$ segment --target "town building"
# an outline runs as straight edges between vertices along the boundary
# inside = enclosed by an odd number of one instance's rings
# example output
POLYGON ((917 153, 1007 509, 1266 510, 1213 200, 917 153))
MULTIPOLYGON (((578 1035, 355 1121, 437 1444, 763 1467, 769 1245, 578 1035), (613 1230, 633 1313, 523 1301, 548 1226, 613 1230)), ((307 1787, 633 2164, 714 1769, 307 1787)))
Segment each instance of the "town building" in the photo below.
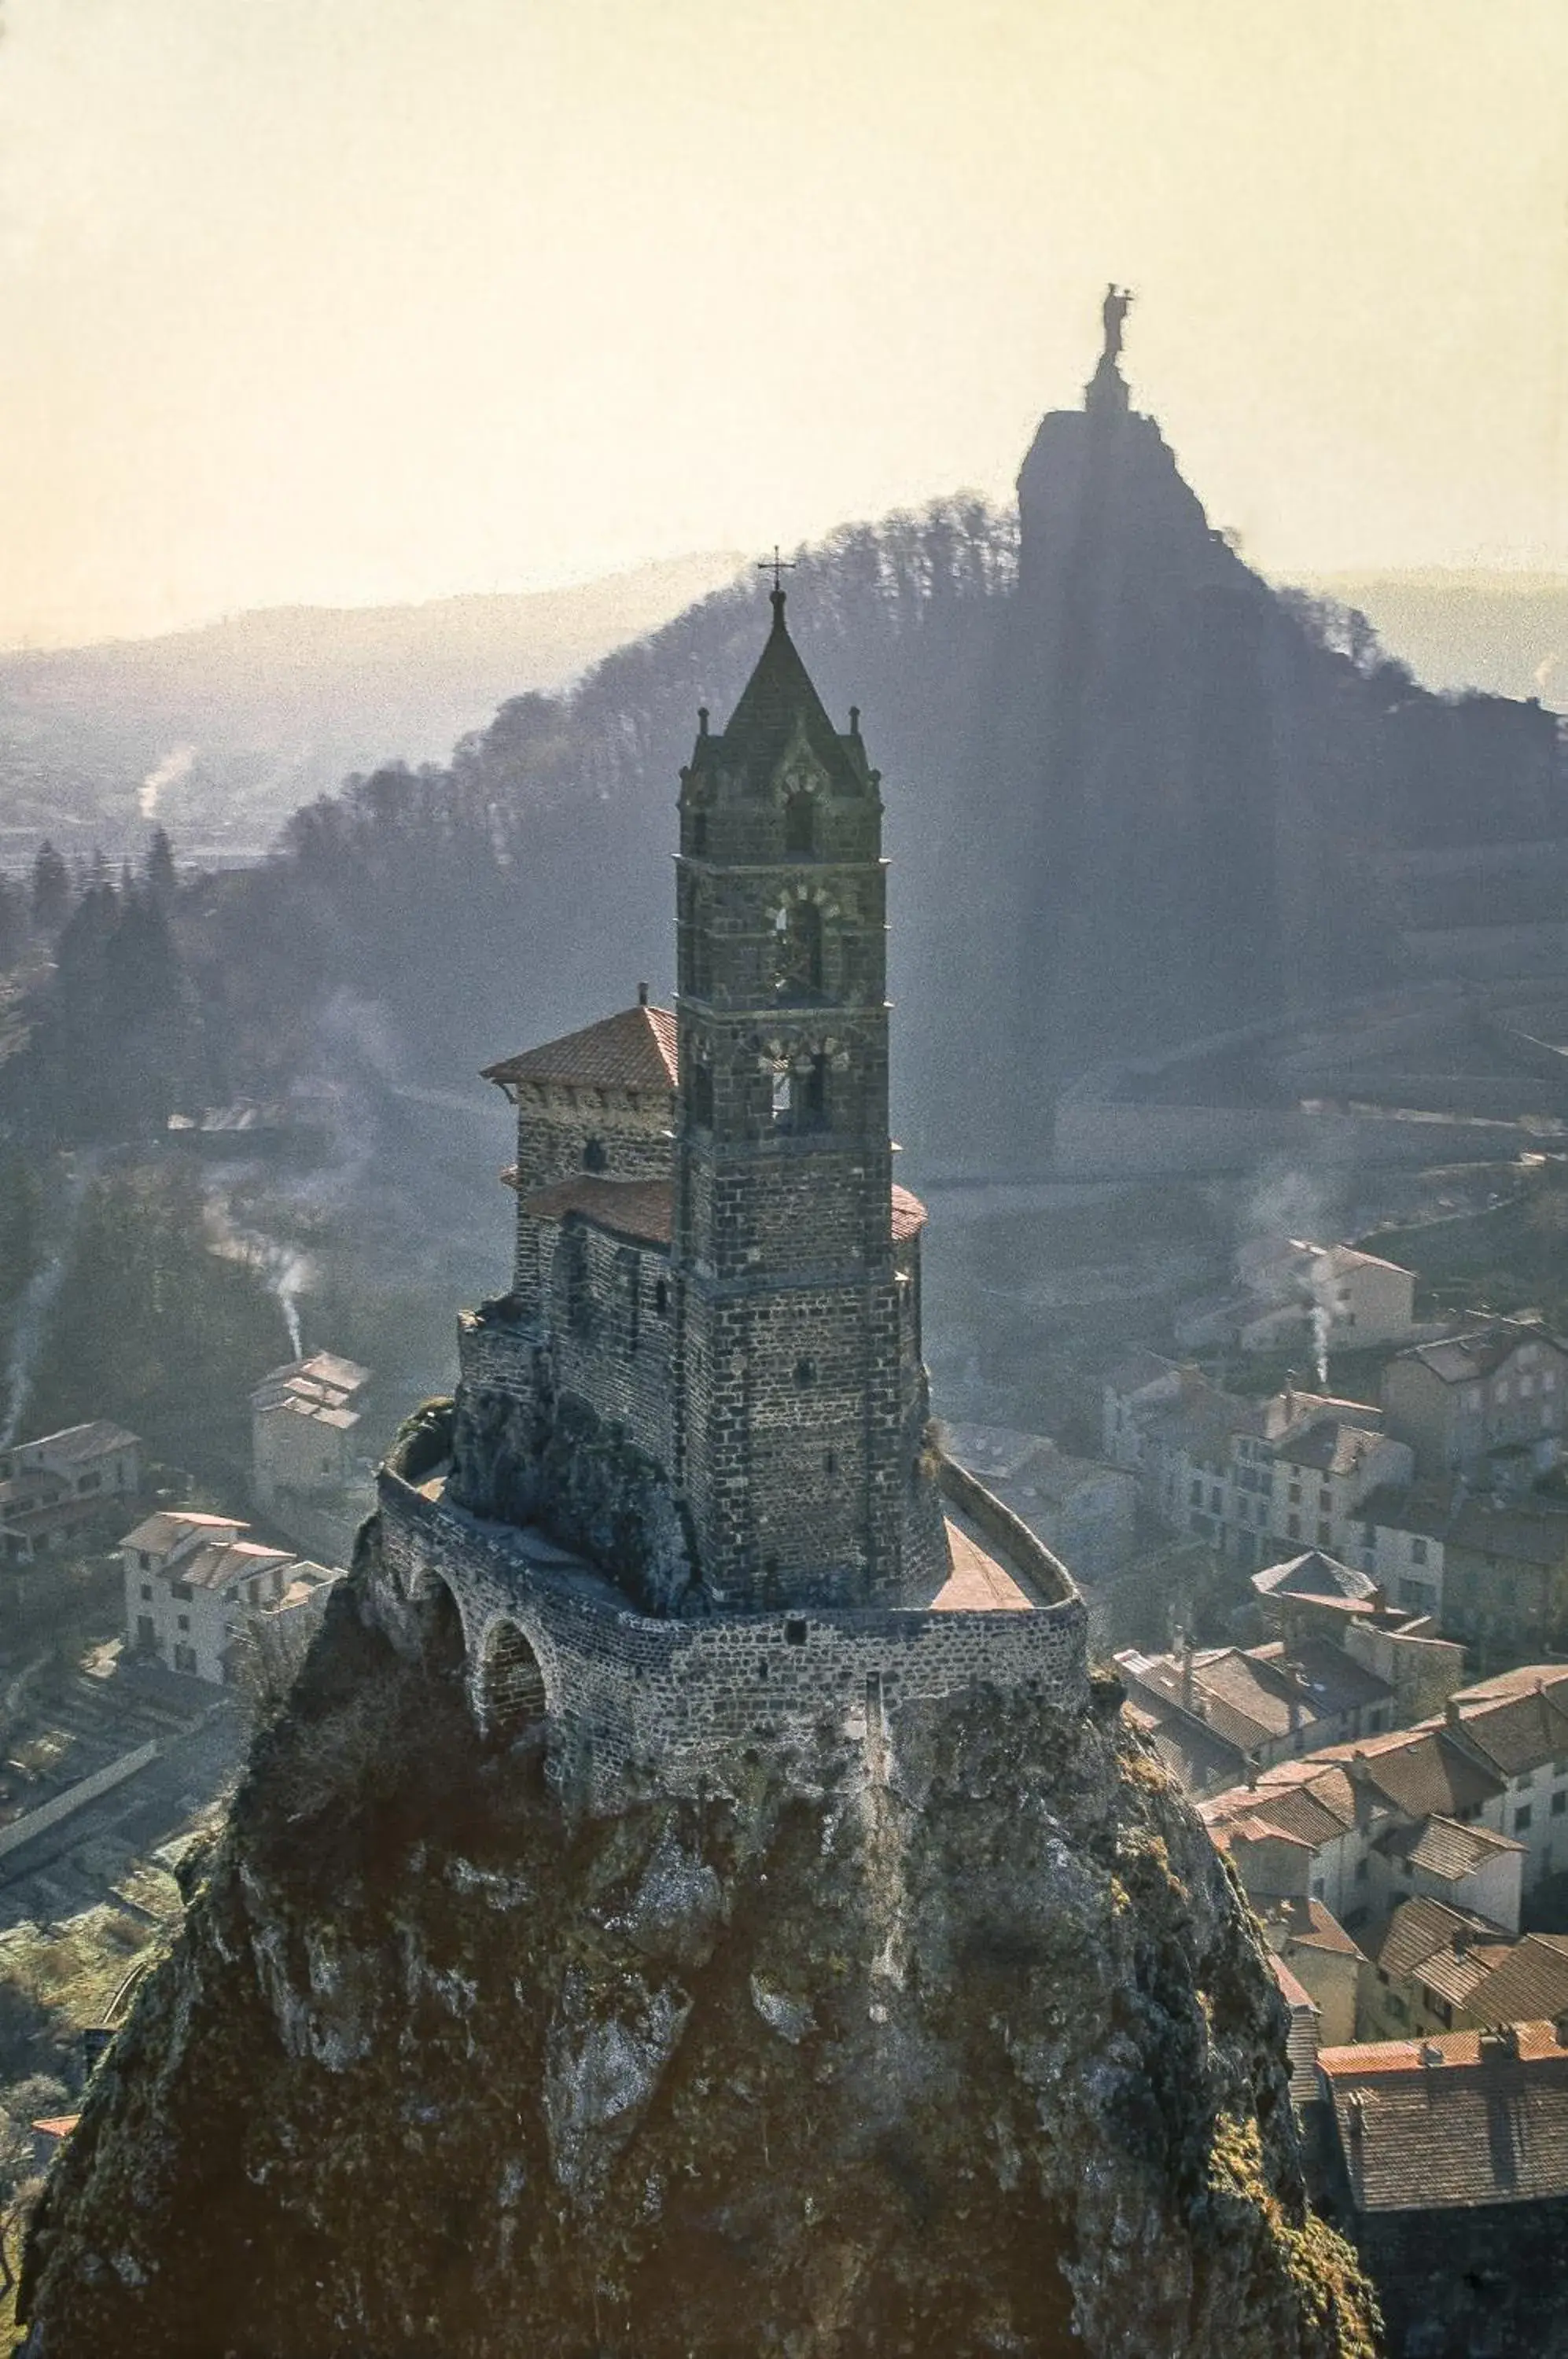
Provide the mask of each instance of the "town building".
POLYGON ((1562 2253, 1568 2232, 1568 2021, 1559 2019, 1366 2045, 1319 2048, 1317 2066, 1324 2122, 1312 2175, 1315 2203, 1352 2238, 1377 2286, 1390 2354, 1487 2354, 1489 2359, 1536 2359, 1557 2345, 1562 2323, 1562 2253))
POLYGON ((1356 2036, 1376 2040, 1466 2029, 1561 2014, 1568 2009, 1568 1938, 1530 1933, 1518 1939, 1483 1916, 1425 1897, 1402 1902, 1369 1953, 1356 2036))
POLYGON ((1323 1246, 1300 1239, 1271 1238, 1247 1242, 1236 1253, 1232 1287, 1181 1307, 1173 1322, 1178 1347, 1185 1351, 1216 1348, 1252 1353, 1300 1348, 1311 1362, 1325 1360, 1330 1351, 1403 1343, 1419 1332, 1414 1315, 1415 1272, 1344 1244, 1323 1246))
POLYGON ((1556 1461, 1568 1413, 1568 1351, 1538 1322, 1497 1318, 1465 1334, 1416 1345, 1393 1354, 1382 1369, 1381 1396, 1386 1430, 1413 1450, 1418 1474, 1435 1478, 1458 1472, 1474 1475, 1494 1451, 1523 1450, 1541 1470, 1556 1461))
POLYGON ((1189 1788, 1189 1723, 1198 1722, 1202 1734, 1230 1756, 1200 1790, 1217 1790, 1275 1763, 1392 1726, 1394 1689, 1327 1638, 1308 1636, 1289 1648, 1278 1639, 1250 1649, 1226 1647, 1154 1655, 1126 1649, 1115 1656, 1132 1709, 1181 1783, 1189 1788))
POLYGON ((363 1420, 370 1378, 368 1370, 334 1353, 321 1352, 273 1370, 251 1394, 254 1503, 268 1520, 300 1547, 317 1549, 335 1561, 348 1561, 356 1527, 374 1506, 373 1473, 363 1450, 363 1420))
POLYGON ((931 1416, 921 1345, 921 1204, 892 1179, 881 786, 852 710, 847 732, 834 728, 792 642, 777 587, 770 632, 725 730, 711 732, 706 712, 680 786, 675 1010, 637 1006, 488 1069, 517 1110, 516 1235, 509 1290, 460 1321, 458 1395, 416 1419, 382 1471, 374 1612, 403 1648, 457 1647, 477 1719, 493 1734, 542 1722, 550 1777, 595 1808, 616 1807, 629 1782, 652 1779, 662 1792, 730 1790, 763 1744, 776 1758, 850 1733, 875 1767, 904 1706, 1020 1684, 1045 1704, 1078 1710, 1087 1698, 1086 1607, 1062 1564, 1015 1513, 946 1452, 931 1416))
POLYGON ((51 1552, 67 1547, 102 1520, 106 1505, 136 1495, 140 1482, 138 1437, 108 1421, 96 1420, 0 1449, 0 1561, 15 1567, 28 1565, 51 1552))
POLYGON ((1138 1474, 1143 1502, 1160 1520, 1253 1571, 1273 1560, 1281 1544, 1348 1557, 1364 1548, 1365 1502, 1373 1495, 1408 1484, 1415 1462, 1410 1447, 1384 1433, 1382 1413, 1376 1406, 1300 1390, 1292 1382, 1264 1400, 1234 1395, 1213 1384, 1200 1369, 1144 1353, 1113 1369, 1103 1382, 1103 1438, 1106 1458, 1138 1474))
POLYGON ((1136 1551, 1138 1494, 1136 1480, 1124 1467, 1068 1453, 1045 1437, 994 1427, 964 1423, 945 1427, 945 1445, 953 1459, 968 1469, 1058 1556, 1073 1566, 1075 1577, 1090 1582, 1110 1582, 1131 1562, 1136 1551))
POLYGON ((134 1656, 158 1661, 169 1670, 220 1684, 234 1683, 241 1670, 240 1643, 252 1625, 307 1628, 322 1611, 338 1572, 251 1538, 248 1526, 234 1518, 186 1511, 159 1511, 137 1525, 120 1544, 125 1590, 127 1640, 134 1656))

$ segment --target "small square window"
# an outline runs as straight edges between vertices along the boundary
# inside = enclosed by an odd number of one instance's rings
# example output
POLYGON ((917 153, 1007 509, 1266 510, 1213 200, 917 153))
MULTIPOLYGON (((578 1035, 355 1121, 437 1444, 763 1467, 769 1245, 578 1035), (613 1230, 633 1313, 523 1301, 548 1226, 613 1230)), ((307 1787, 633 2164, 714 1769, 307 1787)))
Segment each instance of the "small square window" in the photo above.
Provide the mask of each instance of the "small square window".
POLYGON ((1530 1805, 1520 1805, 1516 1808, 1514 1814, 1514 1827, 1516 1833, 1530 1830, 1532 1820, 1532 1810, 1530 1805))

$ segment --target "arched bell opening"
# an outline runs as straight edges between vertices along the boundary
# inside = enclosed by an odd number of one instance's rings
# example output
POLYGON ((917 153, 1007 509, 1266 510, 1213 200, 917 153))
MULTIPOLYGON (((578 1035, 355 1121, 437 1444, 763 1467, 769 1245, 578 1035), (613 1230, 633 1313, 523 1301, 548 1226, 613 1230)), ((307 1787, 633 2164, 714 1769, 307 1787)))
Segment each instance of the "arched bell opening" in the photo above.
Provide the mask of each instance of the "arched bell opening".
POLYGON ((481 1723, 486 1738, 506 1744, 548 1716, 548 1697, 542 1668, 529 1641, 516 1625, 504 1621, 496 1625, 487 1643, 482 1669, 479 1698, 481 1723))

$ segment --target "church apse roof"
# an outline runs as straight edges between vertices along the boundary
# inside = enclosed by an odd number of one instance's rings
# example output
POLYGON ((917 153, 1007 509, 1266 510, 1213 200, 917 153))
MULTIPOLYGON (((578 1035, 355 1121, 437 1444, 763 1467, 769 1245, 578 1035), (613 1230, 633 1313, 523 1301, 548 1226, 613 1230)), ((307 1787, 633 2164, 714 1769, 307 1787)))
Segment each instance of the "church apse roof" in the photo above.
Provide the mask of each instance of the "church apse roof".
POLYGON ((640 1003, 632 1008, 483 1070, 482 1077, 503 1086, 522 1082, 553 1082, 580 1087, 604 1087, 656 1092, 674 1090, 677 1080, 677 1030, 675 1012, 640 1003))

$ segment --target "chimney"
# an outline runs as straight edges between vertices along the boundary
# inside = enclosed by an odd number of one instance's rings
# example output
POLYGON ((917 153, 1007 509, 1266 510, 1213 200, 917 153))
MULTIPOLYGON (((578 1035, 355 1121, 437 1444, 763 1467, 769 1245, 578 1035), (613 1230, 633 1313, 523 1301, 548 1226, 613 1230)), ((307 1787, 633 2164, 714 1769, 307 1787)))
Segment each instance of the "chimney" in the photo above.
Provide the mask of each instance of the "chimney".
POLYGON ((1194 1651, 1190 1633, 1183 1631, 1181 1639, 1181 1676, 1180 1699, 1181 1710, 1189 1713, 1192 1712, 1194 1701, 1194 1651))
POLYGON ((649 993, 649 987, 648 982, 639 982, 637 998, 639 1007, 647 1007, 648 1004, 649 993))

